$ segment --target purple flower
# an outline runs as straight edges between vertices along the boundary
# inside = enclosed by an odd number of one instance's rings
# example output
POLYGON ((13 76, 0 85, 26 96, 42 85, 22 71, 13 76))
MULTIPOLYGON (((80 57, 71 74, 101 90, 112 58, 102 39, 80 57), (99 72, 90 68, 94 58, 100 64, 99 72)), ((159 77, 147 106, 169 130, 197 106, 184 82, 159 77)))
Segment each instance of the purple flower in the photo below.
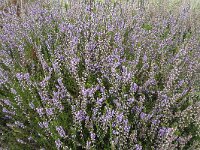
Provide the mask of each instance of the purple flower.
POLYGON ((143 60, 146 64, 148 58, 146 54, 143 56, 143 60))
POLYGON ((40 122, 38 123, 41 128, 48 128, 49 124, 46 120, 45 122, 40 122))
POLYGON ((48 128, 49 124, 46 120, 44 123, 43 121, 43 126, 46 128, 48 128))
POLYGON ((2 112, 12 115, 15 115, 16 114, 15 111, 9 111, 8 109, 4 108, 3 107, 2 112))
POLYGON ((136 144, 135 148, 136 146, 136 150, 142 150, 142 146, 138 144, 136 144))
POLYGON ((24 79, 22 74, 21 73, 17 73, 16 76, 19 81, 22 81, 24 79))
POLYGON ((96 137, 95 133, 91 132, 90 135, 92 141, 95 141, 95 137, 96 137))
POLYGON ((30 76, 29 73, 25 73, 24 75, 24 79, 27 81, 29 81, 30 76))
POLYGON ((137 91, 139 87, 138 86, 136 83, 132 83, 131 88, 132 91, 135 92, 137 91))
POLYGON ((123 117, 123 113, 117 115, 117 120, 119 123, 122 122, 124 115, 123 117))
POLYGON ((127 101, 127 102, 129 105, 134 104, 132 103, 136 100, 135 99, 133 96, 131 99, 130 97, 127 101))
POLYGON ((101 106, 104 100, 104 98, 97 98, 97 103, 100 107, 101 106))
POLYGON ((56 129, 59 134, 61 137, 65 137, 66 135, 64 129, 63 130, 62 126, 57 126, 56 129))
POLYGON ((54 113, 54 108, 45 108, 46 110, 46 112, 48 116, 52 116, 54 113))
POLYGON ((141 112, 140 115, 140 117, 143 121, 145 119, 147 115, 145 113, 141 112))
POLYGON ((44 109, 42 108, 36 108, 37 113, 41 116, 44 114, 44 109))
POLYGON ((56 146, 58 150, 62 147, 62 141, 61 143, 60 139, 57 139, 55 142, 56 146))
POLYGON ((160 128, 158 133, 160 137, 162 137, 167 136, 171 131, 172 133, 172 128, 169 128, 164 127, 160 128))
POLYGON ((7 106, 11 106, 11 104, 10 100, 6 99, 7 100, 3 100, 3 103, 7 105, 7 106))
POLYGON ((75 114, 75 117, 77 121, 81 122, 81 121, 85 120, 86 116, 85 112, 83 110, 79 110, 81 111, 77 111, 75 114))
POLYGON ((184 81, 185 80, 182 80, 178 82, 178 85, 181 86, 183 85, 184 81))

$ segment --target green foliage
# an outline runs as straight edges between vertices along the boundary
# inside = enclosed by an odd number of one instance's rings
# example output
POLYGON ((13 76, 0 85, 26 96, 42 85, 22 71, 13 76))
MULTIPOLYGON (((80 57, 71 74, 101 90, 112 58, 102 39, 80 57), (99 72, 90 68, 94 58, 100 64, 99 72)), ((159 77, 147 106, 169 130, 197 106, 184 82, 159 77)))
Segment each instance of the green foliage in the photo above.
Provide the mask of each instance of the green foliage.
POLYGON ((146 30, 152 30, 153 27, 149 24, 146 23, 142 25, 142 28, 146 30))

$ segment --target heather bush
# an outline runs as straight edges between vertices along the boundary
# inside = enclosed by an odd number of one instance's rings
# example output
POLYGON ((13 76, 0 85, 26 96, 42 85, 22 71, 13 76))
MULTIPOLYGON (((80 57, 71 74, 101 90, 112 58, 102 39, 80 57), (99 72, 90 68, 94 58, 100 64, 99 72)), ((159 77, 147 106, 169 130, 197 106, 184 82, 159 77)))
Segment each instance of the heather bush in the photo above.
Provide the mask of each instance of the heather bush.
POLYGON ((31 3, 20 17, 16 15, 16 7, 11 7, 8 12, 1 11, 0 15, 2 24, 0 30, 0 115, 1 119, 0 126, 0 138, 1 146, 11 149, 79 149, 126 149, 144 150, 193 149, 200 148, 200 129, 199 74, 200 62, 199 58, 200 38, 199 14, 185 4, 170 10, 152 5, 145 8, 138 8, 138 3, 128 2, 114 2, 72 1, 65 4, 64 9, 60 9, 59 5, 51 6, 51 4, 31 3))

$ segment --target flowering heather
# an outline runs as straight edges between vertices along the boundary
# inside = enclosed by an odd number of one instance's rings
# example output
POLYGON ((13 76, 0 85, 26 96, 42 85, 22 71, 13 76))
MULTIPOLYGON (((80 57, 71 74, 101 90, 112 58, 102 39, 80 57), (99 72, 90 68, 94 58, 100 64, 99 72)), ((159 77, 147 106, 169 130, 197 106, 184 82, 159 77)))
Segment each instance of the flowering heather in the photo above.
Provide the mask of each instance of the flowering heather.
POLYGON ((10 7, 7 12, 0 10, 0 117, 0 146, 10 149, 67 149, 77 150, 81 149, 96 150, 108 149, 131 150, 169 150, 196 149, 200 148, 200 96, 199 82, 200 76, 200 14, 187 4, 181 4, 170 11, 163 6, 149 5, 145 7, 138 7, 138 3, 130 2, 112 2, 108 0, 104 2, 84 1, 78 0, 67 3, 61 10, 59 5, 51 6, 51 4, 31 3, 25 7, 22 15, 18 16, 15 7, 10 7))

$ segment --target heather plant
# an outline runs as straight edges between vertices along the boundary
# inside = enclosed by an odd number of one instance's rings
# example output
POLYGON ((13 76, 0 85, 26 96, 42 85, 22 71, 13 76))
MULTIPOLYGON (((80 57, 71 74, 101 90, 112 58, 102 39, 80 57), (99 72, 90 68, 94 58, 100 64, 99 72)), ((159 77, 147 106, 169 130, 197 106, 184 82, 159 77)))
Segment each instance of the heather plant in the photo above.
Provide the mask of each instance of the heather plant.
POLYGON ((0 28, 0 115, 1 119, 0 126, 0 138, 1 146, 11 149, 88 149, 129 149, 142 150, 195 149, 200 148, 200 127, 199 76, 200 62, 199 58, 200 38, 198 22, 199 14, 187 5, 183 5, 171 10, 151 5, 145 9, 138 7, 138 3, 129 2, 91 1, 70 1, 61 10, 59 4, 53 7, 52 4, 31 3, 20 17, 16 15, 16 8, 11 7, 8 12, 1 11, 2 28, 0 28))

